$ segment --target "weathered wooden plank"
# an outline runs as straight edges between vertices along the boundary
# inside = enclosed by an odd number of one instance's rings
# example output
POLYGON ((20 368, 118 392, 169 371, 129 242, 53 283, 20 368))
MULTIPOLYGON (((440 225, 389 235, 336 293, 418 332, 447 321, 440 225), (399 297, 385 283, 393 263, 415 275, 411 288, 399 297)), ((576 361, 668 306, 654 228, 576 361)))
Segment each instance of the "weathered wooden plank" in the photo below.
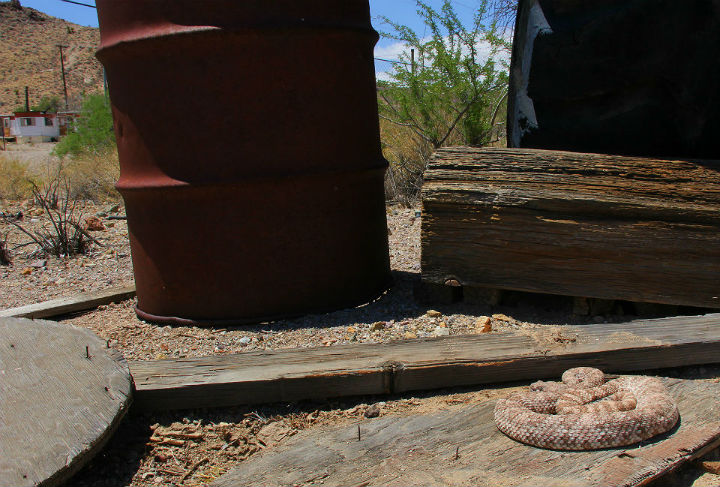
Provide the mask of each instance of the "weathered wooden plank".
POLYGON ((720 161, 677 161, 525 149, 448 148, 439 150, 429 166, 423 188, 422 257, 422 281, 440 285, 451 279, 467 287, 483 287, 586 297, 720 308, 720 181, 720 161))
POLYGON ((135 285, 129 285, 100 291, 96 291, 77 294, 73 296, 61 298, 15 308, 0 310, 0 318, 8 318, 12 317, 36 319, 56 317, 71 313, 94 309, 102 305, 119 302, 135 297, 135 285))
POLYGON ((591 365, 612 372, 624 372, 685 365, 712 363, 720 361, 720 313, 703 316, 642 320, 618 324, 603 324, 564 328, 561 337, 540 333, 535 336, 504 334, 461 336, 392 342, 385 344, 368 344, 259 352, 199 358, 136 362, 130 364, 137 390, 136 403, 139 409, 176 409, 198 407, 214 407, 369 394, 381 394, 554 377, 569 367, 591 365))
POLYGON ((109 438, 130 406, 132 394, 132 383, 128 367, 118 351, 106 348, 106 344, 89 330, 58 323, 10 318, 0 318, 0 453, 0 485, 9 486, 60 485, 95 455, 109 438))
POLYGON ((493 419, 494 401, 488 400, 474 405, 450 406, 434 413, 361 420, 358 424, 312 429, 301 433, 277 447, 263 451, 213 483, 213 487, 236 485, 310 485, 318 483, 325 485, 468 485, 519 486, 618 486, 631 487, 643 485, 720 444, 720 424, 717 414, 720 385, 673 379, 664 379, 671 393, 678 402, 681 418, 680 426, 668 434, 635 447, 583 452, 558 452, 531 447, 514 441, 497 431, 493 419), (361 438, 356 437, 359 423, 361 438))

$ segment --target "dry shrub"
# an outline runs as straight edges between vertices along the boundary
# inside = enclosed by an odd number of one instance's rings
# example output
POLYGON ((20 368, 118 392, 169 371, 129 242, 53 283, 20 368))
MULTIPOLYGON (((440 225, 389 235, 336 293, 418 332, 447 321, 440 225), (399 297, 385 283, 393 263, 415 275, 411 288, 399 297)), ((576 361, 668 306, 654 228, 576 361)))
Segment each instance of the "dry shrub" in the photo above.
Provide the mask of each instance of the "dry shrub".
POLYGON ((9 222, 32 240, 18 247, 35 244, 38 248, 33 254, 50 255, 61 257, 67 257, 87 253, 93 243, 99 243, 82 227, 82 211, 79 207, 79 201, 71 196, 71 189, 67 180, 55 179, 46 184, 43 188, 33 187, 33 193, 35 201, 44 211, 50 225, 44 225, 39 229, 31 230, 16 222, 9 222), (57 200, 49 200, 47 195, 57 196, 57 200))
POLYGON ((0 153, 0 199, 22 199, 27 197, 31 194, 33 186, 33 179, 28 170, 27 165, 16 158, 0 153))
POLYGON ((85 154, 74 157, 64 158, 60 164, 58 174, 69 183, 72 198, 86 200, 101 201, 116 200, 120 197, 114 186, 119 176, 119 164, 117 151, 111 151, 103 154, 85 154))
POLYGON ((389 166, 385 180, 386 200, 410 207, 415 205, 419 201, 424 172, 430 157, 433 153, 432 146, 413 133, 409 128, 397 125, 381 118, 380 123, 381 137, 384 157, 388 160, 389 166))

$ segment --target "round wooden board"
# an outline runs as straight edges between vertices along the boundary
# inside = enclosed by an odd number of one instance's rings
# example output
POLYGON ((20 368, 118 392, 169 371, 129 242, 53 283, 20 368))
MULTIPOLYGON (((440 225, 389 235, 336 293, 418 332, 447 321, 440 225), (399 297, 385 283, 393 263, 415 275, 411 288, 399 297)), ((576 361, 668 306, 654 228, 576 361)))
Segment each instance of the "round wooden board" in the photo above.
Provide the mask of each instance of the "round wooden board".
POLYGON ((52 486, 61 484, 95 455, 109 438, 130 406, 133 388, 128 365, 118 351, 107 348, 106 344, 89 330, 54 322, 7 318, 0 321, 0 486, 52 486))

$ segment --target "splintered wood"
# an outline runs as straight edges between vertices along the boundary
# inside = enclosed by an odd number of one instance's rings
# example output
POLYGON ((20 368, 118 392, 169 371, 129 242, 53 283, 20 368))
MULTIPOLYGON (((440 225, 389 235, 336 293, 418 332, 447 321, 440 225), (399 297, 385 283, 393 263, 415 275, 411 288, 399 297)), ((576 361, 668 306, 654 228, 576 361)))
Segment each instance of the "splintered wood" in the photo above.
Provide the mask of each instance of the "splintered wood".
POLYGON ((679 406, 682 424, 667 434, 634 447, 580 452, 561 452, 535 448, 513 441, 498 431, 493 421, 494 401, 486 401, 476 405, 451 407, 434 413, 402 417, 391 416, 365 420, 356 425, 313 429, 297 435, 278 447, 265 450, 215 482, 211 487, 227 487, 237 485, 265 485, 269 486, 321 484, 325 486, 348 485, 452 485, 457 486, 490 485, 502 487, 539 485, 556 487, 589 486, 637 487, 643 485, 720 445, 720 422, 717 415, 720 385, 673 379, 663 379, 679 406))
POLYGON ((119 352, 107 348, 105 343, 88 330, 54 322, 7 318, 0 318, 0 453, 0 485, 17 487, 38 485, 49 486, 60 485, 97 453, 115 430, 131 403, 132 384, 128 367, 119 352))
POLYGON ((465 288, 491 288, 608 299, 720 308, 720 189, 720 161, 665 160, 526 149, 482 149, 459 147, 438 150, 430 164, 423 188, 422 257, 422 280, 428 287, 453 288, 444 294, 459 293, 456 282, 465 288))

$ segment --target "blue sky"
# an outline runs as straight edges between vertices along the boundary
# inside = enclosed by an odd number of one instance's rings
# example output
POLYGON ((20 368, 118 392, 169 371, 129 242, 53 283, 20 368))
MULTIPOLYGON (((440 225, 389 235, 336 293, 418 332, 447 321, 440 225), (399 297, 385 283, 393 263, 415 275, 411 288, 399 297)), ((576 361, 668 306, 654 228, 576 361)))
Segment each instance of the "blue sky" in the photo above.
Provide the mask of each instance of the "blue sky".
MULTIPOLYGON (((377 17, 386 16, 396 22, 407 25, 414 29, 421 35, 424 30, 424 26, 417 16, 415 0, 370 0, 371 13, 376 30, 387 30, 377 17)), ((55 17, 61 18, 77 24, 97 27, 97 18, 95 9, 63 2, 59 0, 20 0, 23 6, 34 8, 55 17)), ((381 38, 376 48, 376 57, 388 59, 397 59, 398 52, 403 48, 393 41, 381 38)), ((451 0, 459 16, 468 22, 472 20, 473 7, 477 6, 476 0, 451 0)), ((376 71, 380 73, 391 70, 391 63, 376 61, 376 71)), ((428 2, 431 6, 439 8, 443 0, 429 0, 428 2)), ((94 5, 94 0, 73 0, 79 2, 94 5)))

